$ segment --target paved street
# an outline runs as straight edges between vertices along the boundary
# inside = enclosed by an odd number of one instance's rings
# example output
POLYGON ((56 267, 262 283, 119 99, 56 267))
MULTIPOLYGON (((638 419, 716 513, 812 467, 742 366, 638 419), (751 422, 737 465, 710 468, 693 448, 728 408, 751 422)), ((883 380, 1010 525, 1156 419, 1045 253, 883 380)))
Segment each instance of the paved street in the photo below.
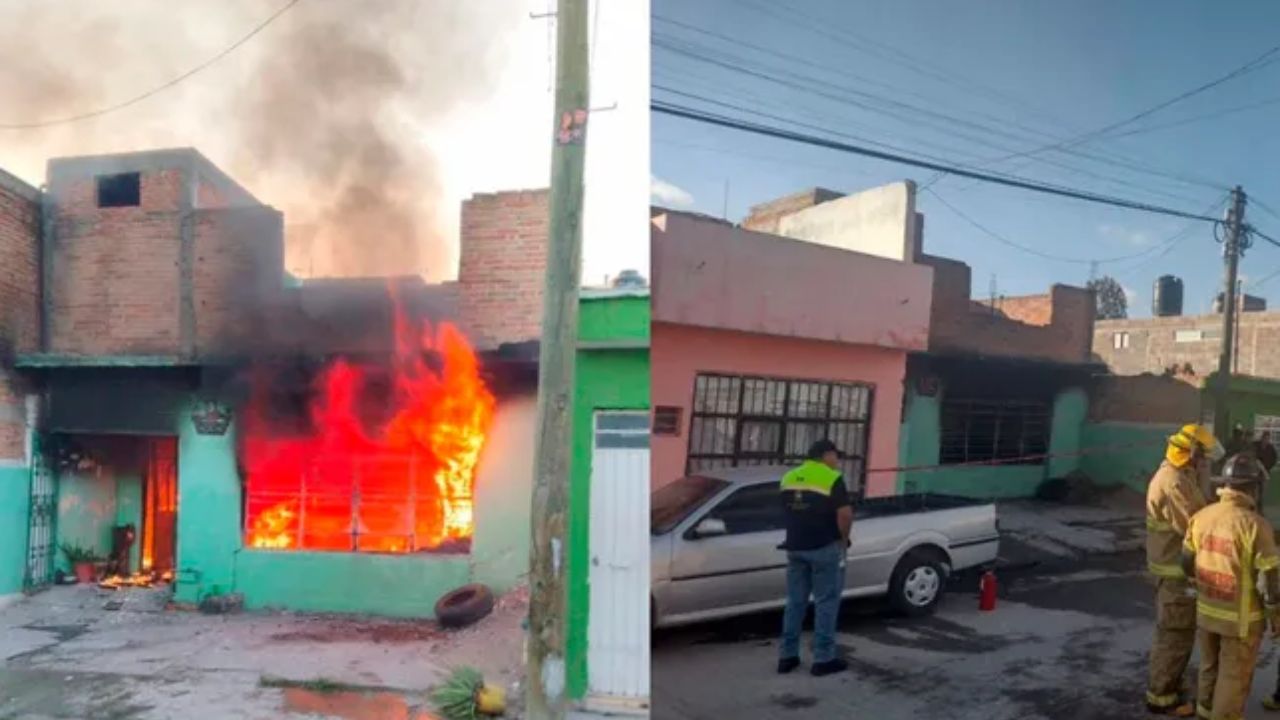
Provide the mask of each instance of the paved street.
POLYGON ((281 613, 246 613, 216 616, 166 609, 164 591, 131 589, 110 592, 91 586, 57 587, 0 610, 0 720, 177 720, 184 717, 224 720, 273 720, 298 717, 344 720, 431 720, 425 695, 455 664, 479 667, 491 681, 507 686, 512 700, 518 705, 526 598, 520 591, 501 598, 493 615, 461 631, 445 631, 428 622, 281 613))
MULTIPOLYGON (((1152 625, 1151 591, 1140 571, 1141 555, 1131 552, 1058 562, 1003 574, 1002 596, 995 613, 978 612, 975 578, 959 580, 936 617, 920 620, 892 619, 873 603, 845 605, 839 642, 852 662, 849 674, 819 680, 800 672, 785 677, 774 674, 779 613, 660 633, 655 641, 653 672, 654 717, 670 720, 871 717, 881 720, 946 718, 950 720, 1102 720, 1143 717, 1141 704, 1152 625)), ((1256 678, 1248 718, 1269 717, 1257 704, 1273 685, 1278 654, 1269 640, 1256 678)))

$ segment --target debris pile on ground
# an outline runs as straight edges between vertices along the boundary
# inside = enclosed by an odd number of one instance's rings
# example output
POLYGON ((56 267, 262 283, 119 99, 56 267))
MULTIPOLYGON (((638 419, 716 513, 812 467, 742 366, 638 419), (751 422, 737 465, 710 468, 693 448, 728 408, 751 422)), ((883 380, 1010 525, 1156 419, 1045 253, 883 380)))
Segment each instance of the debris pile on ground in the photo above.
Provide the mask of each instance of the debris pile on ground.
POLYGON ((1142 507, 1143 498, 1142 494, 1124 485, 1114 486, 1101 486, 1095 483, 1089 475, 1077 470, 1062 477, 1049 479, 1039 486, 1036 496, 1038 500, 1069 505, 1099 506, 1125 510, 1142 507))
POLYGON ((243 609, 244 598, 242 594, 235 593, 210 596, 200 601, 198 607, 201 613, 219 615, 238 612, 243 609))
POLYGON ((1001 502, 998 509, 1001 537, 1000 557, 1004 565, 1017 565, 1041 561, 1045 558, 1077 559, 1090 555, 1104 555, 1131 551, 1142 547, 1145 537, 1142 513, 1106 507, 1069 505, 1036 501, 1001 502))

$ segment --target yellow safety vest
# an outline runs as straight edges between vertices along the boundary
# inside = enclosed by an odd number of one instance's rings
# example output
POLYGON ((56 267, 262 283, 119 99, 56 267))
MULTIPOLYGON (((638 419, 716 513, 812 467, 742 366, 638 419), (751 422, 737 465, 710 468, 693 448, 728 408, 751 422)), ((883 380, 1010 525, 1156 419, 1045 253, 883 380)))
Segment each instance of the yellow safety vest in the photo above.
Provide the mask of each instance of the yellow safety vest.
POLYGON ((807 459, 803 464, 785 474, 781 480, 780 489, 784 492, 796 491, 801 492, 812 492, 827 496, 831 494, 836 482, 840 480, 841 473, 821 462, 807 459))

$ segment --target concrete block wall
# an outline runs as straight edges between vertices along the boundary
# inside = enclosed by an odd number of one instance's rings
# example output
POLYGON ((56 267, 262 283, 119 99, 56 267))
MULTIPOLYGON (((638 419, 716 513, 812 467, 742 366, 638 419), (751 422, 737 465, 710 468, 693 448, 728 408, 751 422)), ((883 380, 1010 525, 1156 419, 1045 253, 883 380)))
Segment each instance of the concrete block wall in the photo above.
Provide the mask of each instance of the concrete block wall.
POLYGON ((748 230, 778 235, 782 218, 813 206, 843 197, 843 193, 821 188, 812 188, 807 190, 753 206, 750 210, 748 217, 741 223, 742 227, 748 230))
POLYGON ((549 228, 549 197, 546 189, 475 195, 463 203, 461 219, 460 256, 458 279, 458 302, 462 325, 479 349, 491 349, 503 343, 529 341, 540 336, 549 228))
MULTIPOLYGON (((1093 353, 1116 374, 1164 373, 1170 370, 1189 377, 1202 379, 1217 370, 1221 345, 1222 315, 1205 315, 1099 321, 1093 334, 1093 353), (1116 336, 1121 333, 1128 336, 1118 349, 1116 336)), ((1280 312, 1245 312, 1239 315, 1235 371, 1241 374, 1269 378, 1280 378, 1280 312)))

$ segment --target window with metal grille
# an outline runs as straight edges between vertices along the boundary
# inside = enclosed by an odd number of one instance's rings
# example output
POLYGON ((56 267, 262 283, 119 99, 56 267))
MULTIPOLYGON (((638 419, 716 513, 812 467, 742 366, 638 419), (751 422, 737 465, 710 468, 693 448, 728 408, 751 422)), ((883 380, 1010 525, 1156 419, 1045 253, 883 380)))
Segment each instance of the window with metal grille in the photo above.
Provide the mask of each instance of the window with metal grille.
POLYGON ((1013 464, 1039 465, 1044 463, 1043 454, 1047 452, 1051 426, 1049 404, 1036 401, 995 401, 958 399, 943 401, 941 416, 940 461, 943 465, 998 460, 1013 464))
POLYGON ((843 473, 850 491, 860 493, 864 483, 868 436, 873 395, 872 387, 858 384, 700 373, 695 379, 694 396, 689 429, 689 447, 686 472, 691 474, 715 468, 747 465, 790 464, 802 461, 812 443, 823 438, 832 440, 840 450, 843 473))

